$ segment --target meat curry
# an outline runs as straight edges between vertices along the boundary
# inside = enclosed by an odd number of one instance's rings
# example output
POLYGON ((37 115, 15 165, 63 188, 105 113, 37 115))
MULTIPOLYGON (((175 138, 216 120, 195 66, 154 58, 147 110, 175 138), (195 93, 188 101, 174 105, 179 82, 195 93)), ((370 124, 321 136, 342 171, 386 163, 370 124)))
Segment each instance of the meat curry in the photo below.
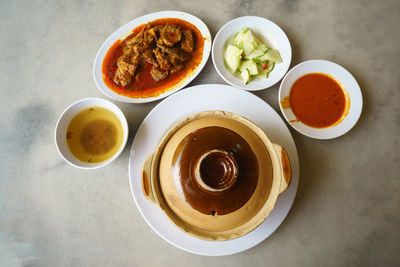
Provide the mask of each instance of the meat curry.
POLYGON ((115 92, 119 94, 134 98, 143 97, 154 97, 166 91, 181 81, 191 73, 200 63, 202 59, 204 40, 199 30, 193 25, 183 20, 172 18, 166 18, 153 21, 135 28, 129 36, 122 41, 118 40, 108 51, 102 65, 103 79, 107 86, 115 92))

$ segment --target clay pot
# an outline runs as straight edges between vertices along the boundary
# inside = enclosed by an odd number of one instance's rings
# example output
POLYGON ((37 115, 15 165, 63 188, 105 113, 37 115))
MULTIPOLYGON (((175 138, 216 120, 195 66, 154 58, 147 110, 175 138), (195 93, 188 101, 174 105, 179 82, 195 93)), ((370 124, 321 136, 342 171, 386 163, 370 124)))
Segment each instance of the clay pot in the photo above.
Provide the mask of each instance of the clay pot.
POLYGON ((142 178, 142 188, 147 199, 158 205, 177 226, 188 233, 202 239, 220 241, 239 237, 253 230, 265 220, 273 208, 279 196, 289 186, 291 178, 290 165, 286 152, 281 146, 272 143, 264 132, 256 124, 241 116, 233 113, 222 111, 206 111, 189 116, 170 129, 164 136, 155 151, 147 157, 143 165, 142 178))

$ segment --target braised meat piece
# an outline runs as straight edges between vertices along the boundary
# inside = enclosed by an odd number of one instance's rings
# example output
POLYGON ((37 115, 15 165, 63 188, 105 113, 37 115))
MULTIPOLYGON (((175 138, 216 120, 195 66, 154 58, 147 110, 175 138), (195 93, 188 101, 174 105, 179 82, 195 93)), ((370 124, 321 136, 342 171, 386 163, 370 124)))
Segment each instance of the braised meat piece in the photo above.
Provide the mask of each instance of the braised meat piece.
POLYGON ((139 61, 139 54, 136 53, 131 49, 118 58, 117 63, 118 68, 121 68, 127 71, 133 76, 140 62, 139 61))
POLYGON ((157 39, 158 37, 155 27, 152 28, 147 31, 149 35, 150 33, 151 37, 152 35, 154 39, 157 39))
POLYGON ((134 53, 132 49, 130 49, 120 57, 118 58, 117 63, 118 68, 117 69, 114 76, 114 82, 121 85, 125 87, 126 86, 132 82, 132 78, 136 71, 139 65, 139 55, 135 53, 134 53))
POLYGON ((123 53, 117 60, 117 69, 114 76, 114 82, 119 85, 126 86, 132 82, 132 78, 137 70, 140 64, 141 54, 145 60, 153 64, 157 64, 157 63, 151 53, 150 47, 155 47, 155 41, 154 37, 145 30, 148 26, 147 24, 146 26, 142 28, 140 32, 133 37, 126 40, 123 49, 123 53), (150 54, 144 51, 149 50, 150 54))
POLYGON ((114 78, 115 79, 113 79, 116 84, 121 85, 124 87, 131 83, 132 81, 132 77, 134 77, 127 72, 122 70, 123 69, 118 68, 115 73, 114 78))
POLYGON ((144 51, 142 55, 142 58, 149 63, 155 66, 156 67, 158 67, 158 64, 151 50, 149 49, 148 49, 144 51))
POLYGON ((150 73, 152 77, 155 81, 159 81, 166 78, 167 76, 168 78, 168 71, 164 71, 160 70, 155 67, 153 67, 150 72, 150 73))
POLYGON ((194 48, 194 41, 192 33, 190 29, 188 29, 183 31, 182 32, 182 36, 181 47, 184 51, 188 52, 192 52, 194 48))
POLYGON ((155 27, 151 27, 147 32, 151 35, 157 40, 159 37, 160 39, 160 31, 162 27, 163 26, 153 26, 155 27))
POLYGON ((177 65, 176 64, 177 61, 181 61, 183 62, 188 60, 189 58, 188 54, 180 49, 178 48, 172 47, 174 48, 169 48, 161 45, 157 45, 157 47, 161 49, 162 52, 167 54, 168 56, 168 58, 173 65, 177 65))
POLYGON ((136 44, 133 46, 132 47, 135 53, 140 54, 142 54, 146 49, 153 48, 155 45, 155 38, 148 33, 146 31, 143 35, 142 39, 136 44))
POLYGON ((140 32, 133 37, 125 41, 126 46, 130 47, 138 43, 142 40, 144 33, 146 27, 143 27, 140 32))
POLYGON ((184 68, 184 64, 180 61, 176 61, 174 65, 173 63, 173 67, 170 69, 170 73, 172 74, 178 72, 184 68))
POLYGON ((146 48, 154 46, 155 42, 155 38, 148 32, 145 32, 144 35, 144 37, 142 41, 142 46, 146 47, 146 48))
POLYGON ((182 37, 181 31, 179 29, 176 25, 166 24, 164 28, 161 29, 160 33, 164 44, 170 47, 171 47, 176 43, 180 41, 182 37))
POLYGON ((153 36, 157 44, 164 45, 163 38, 162 40, 160 32, 163 27, 164 26, 155 26, 153 27, 149 30, 148 31, 149 34, 153 36))
POLYGON ((164 70, 169 70, 171 67, 171 65, 169 61, 167 56, 163 53, 159 47, 157 47, 157 48, 153 50, 153 52, 161 69, 164 70))

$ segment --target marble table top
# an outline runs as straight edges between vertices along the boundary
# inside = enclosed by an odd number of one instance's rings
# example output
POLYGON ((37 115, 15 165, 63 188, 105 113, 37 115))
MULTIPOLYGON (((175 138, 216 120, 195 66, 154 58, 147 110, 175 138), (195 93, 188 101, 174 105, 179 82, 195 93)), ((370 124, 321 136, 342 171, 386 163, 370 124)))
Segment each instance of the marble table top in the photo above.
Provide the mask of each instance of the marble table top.
MULTIPOLYGON (((318 1, 314 0, 302 1, 291 0, 273 1, 160 1, 93 1, 38 1, 6 0, 0 3, 1 62, 0 137, 0 266, 400 266, 400 179, 399 172, 400 100, 399 79, 400 1, 318 1), (291 129, 298 150, 300 165, 300 178, 297 196, 289 215, 275 233, 254 248, 232 256, 210 257, 194 255, 180 250, 161 239, 145 222, 134 203, 128 182, 128 157, 133 138, 142 120, 158 102, 143 104, 130 104, 115 102, 125 113, 130 127, 130 136, 127 147, 116 161, 102 169, 87 171, 76 169, 64 162, 57 152, 54 142, 54 130, 58 117, 67 106, 81 98, 90 97, 107 98, 96 88, 92 75, 92 64, 98 49, 105 39, 120 26, 137 17, 160 10, 181 10, 198 16, 207 24, 213 37, 226 22, 239 16, 254 15, 267 18, 278 24, 286 33, 291 43, 293 55, 291 67, 303 61, 313 59, 327 59, 342 65, 354 75, 360 85, 364 101, 364 108, 357 125, 345 135, 331 140, 317 140, 306 137, 291 129)), ((215 70, 210 58, 204 69, 190 84, 224 83, 215 70)), ((271 88, 253 93, 268 103, 282 116, 277 102, 279 83, 271 88)))

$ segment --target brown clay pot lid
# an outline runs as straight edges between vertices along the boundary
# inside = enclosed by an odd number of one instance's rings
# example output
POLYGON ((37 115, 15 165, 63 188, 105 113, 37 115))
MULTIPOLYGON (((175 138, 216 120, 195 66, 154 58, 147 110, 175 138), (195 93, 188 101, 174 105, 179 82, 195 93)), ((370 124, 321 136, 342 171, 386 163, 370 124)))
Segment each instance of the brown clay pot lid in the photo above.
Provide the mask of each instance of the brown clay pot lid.
POLYGON ((147 191, 152 191, 152 199, 162 208, 173 222, 188 233, 204 239, 219 240, 231 239, 242 235, 252 230, 264 220, 272 209, 279 194, 282 190, 282 168, 281 158, 277 152, 277 146, 271 143, 263 131, 253 123, 236 114, 219 111, 208 111, 199 113, 191 116, 179 123, 168 132, 151 158, 150 177, 147 187, 147 191))

